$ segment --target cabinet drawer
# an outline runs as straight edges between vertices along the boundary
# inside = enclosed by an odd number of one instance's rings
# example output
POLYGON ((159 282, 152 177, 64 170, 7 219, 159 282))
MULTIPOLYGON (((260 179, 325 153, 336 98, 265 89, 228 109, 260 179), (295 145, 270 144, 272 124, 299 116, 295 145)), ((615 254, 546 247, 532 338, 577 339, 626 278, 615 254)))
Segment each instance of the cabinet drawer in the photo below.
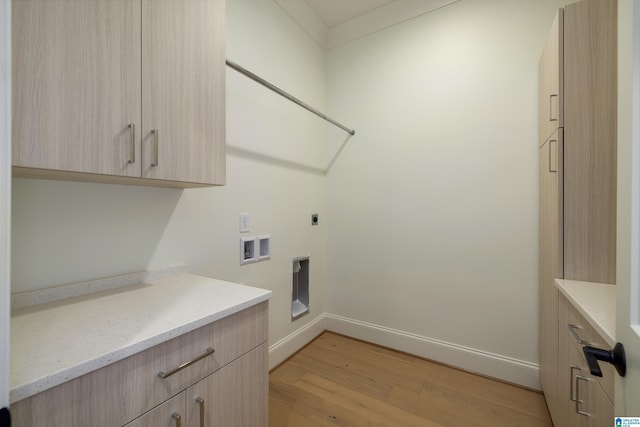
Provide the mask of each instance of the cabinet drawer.
POLYGON ((267 301, 183 335, 34 396, 15 403, 11 407, 15 426, 109 426, 122 425, 163 402, 267 340, 267 301), (210 346, 215 351, 163 380, 157 375, 161 371, 167 373, 205 353, 210 346))
MULTIPOLYGON (((578 349, 584 361, 584 356, 582 348, 587 345, 604 349, 610 349, 610 346, 590 324, 566 298, 561 295, 560 302, 560 328, 563 329, 568 336, 569 341, 578 349), (583 340, 586 343, 580 343, 579 339, 583 340)), ((598 362, 604 377, 594 377, 600 384, 611 401, 614 401, 615 377, 616 373, 615 368, 611 364, 603 362, 598 362)))

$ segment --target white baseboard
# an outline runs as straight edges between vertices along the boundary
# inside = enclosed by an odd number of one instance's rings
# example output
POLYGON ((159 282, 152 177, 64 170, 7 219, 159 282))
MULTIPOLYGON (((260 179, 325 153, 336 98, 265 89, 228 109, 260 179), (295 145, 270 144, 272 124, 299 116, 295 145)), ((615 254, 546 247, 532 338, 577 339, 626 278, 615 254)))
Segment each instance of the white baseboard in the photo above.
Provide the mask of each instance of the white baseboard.
POLYGON ((273 369, 326 330, 387 347, 432 360, 465 370, 537 390, 541 390, 539 379, 539 365, 521 360, 418 335, 328 313, 324 313, 309 323, 269 347, 269 369, 273 369))
POLYGON ((269 371, 283 362, 327 329, 325 323, 326 313, 323 314, 277 342, 269 346, 269 371))
POLYGON ((326 313, 325 318, 325 324, 327 330, 429 359, 465 370, 537 390, 541 390, 539 379, 539 365, 505 356, 471 348, 389 328, 340 316, 326 313))

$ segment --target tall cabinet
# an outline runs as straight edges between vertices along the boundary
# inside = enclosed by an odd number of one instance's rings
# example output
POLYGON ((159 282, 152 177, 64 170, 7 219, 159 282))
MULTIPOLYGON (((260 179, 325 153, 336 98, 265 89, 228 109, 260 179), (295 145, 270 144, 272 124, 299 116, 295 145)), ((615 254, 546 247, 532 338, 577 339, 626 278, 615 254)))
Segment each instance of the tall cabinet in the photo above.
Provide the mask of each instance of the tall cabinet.
POLYGON ((13 175, 184 187, 225 184, 225 0, 124 0, 120 1, 30 0, 12 0, 13 150, 13 175))
POLYGON ((564 333, 559 331, 559 296, 553 280, 560 278, 590 282, 615 283, 616 155, 616 70, 617 0, 583 0, 559 10, 553 22, 539 62, 539 342, 540 380, 551 415, 556 425, 562 425, 561 416, 567 403, 564 388, 565 372, 559 368, 560 343, 564 333))

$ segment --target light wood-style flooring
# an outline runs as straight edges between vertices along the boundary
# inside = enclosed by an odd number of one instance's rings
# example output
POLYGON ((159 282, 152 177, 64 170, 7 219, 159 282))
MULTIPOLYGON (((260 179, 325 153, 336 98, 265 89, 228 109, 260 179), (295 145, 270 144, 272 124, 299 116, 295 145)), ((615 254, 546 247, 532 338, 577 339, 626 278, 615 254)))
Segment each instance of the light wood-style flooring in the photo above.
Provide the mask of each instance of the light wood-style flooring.
POLYGON ((535 426, 553 426, 542 394, 452 368, 409 355, 332 333, 325 332, 283 364, 270 373, 270 427, 341 426, 535 426))

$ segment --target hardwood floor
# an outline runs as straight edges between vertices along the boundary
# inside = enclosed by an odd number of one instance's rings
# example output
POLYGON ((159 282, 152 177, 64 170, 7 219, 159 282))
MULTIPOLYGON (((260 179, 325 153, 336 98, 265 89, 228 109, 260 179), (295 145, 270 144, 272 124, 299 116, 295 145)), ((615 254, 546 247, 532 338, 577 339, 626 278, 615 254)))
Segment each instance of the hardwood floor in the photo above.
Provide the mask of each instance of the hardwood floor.
POLYGON ((331 333, 325 332, 290 359, 270 373, 270 427, 346 426, 553 426, 542 394, 441 365, 436 363, 331 333))

